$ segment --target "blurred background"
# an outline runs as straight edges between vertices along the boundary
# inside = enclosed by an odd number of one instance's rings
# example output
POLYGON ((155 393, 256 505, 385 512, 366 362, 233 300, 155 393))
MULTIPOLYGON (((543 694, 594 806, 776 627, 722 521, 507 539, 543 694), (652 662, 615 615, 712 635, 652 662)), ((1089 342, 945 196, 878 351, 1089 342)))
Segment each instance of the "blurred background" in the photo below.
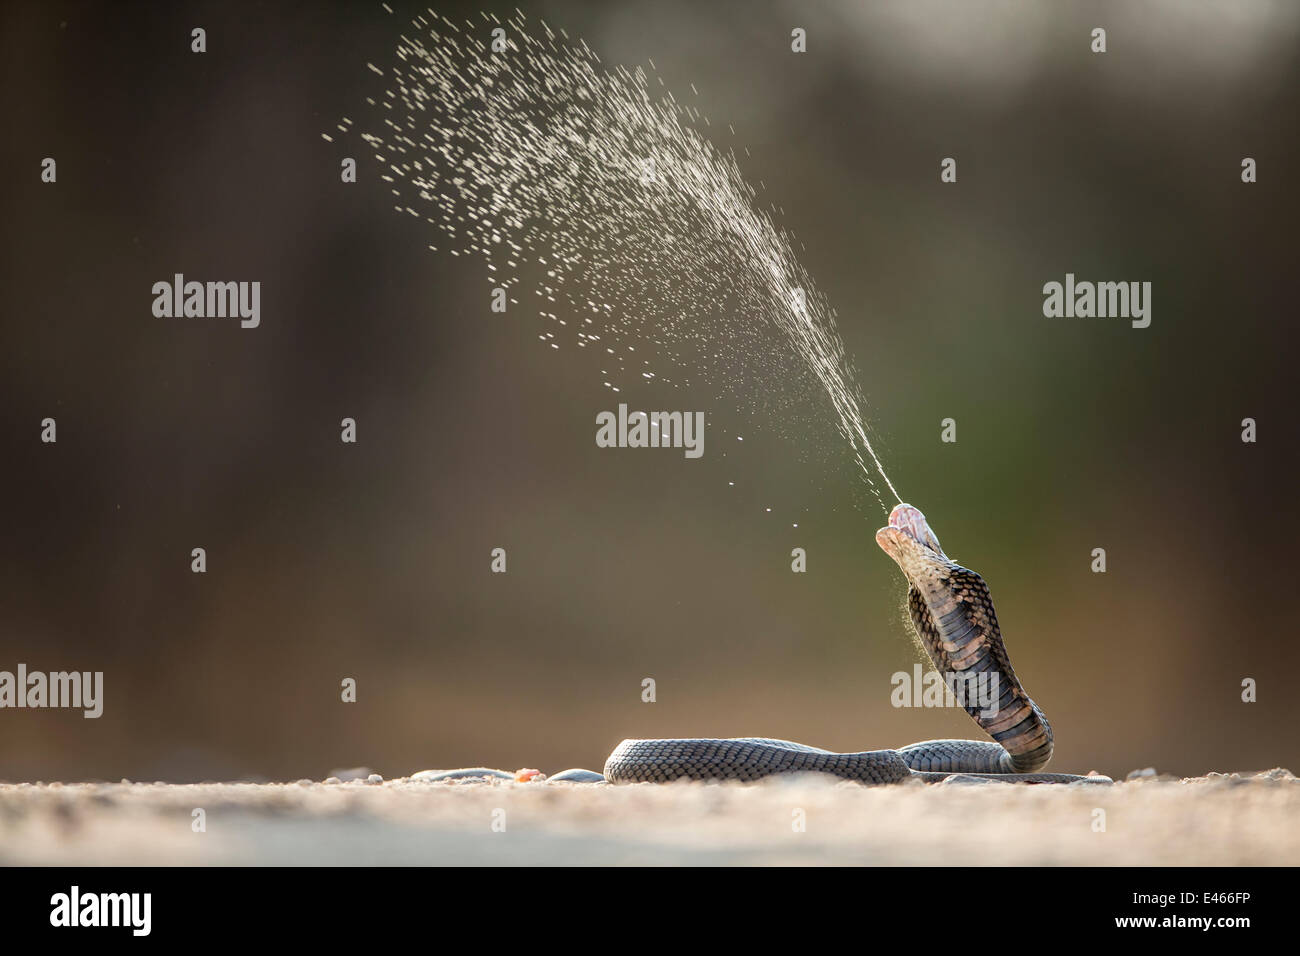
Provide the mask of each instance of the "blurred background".
MULTIPOLYGON (((872 540, 886 513, 867 495, 829 418, 796 428, 745 411, 791 384, 752 379, 748 401, 645 384, 623 396, 633 407, 707 410, 705 455, 596 448, 594 414, 613 406, 594 355, 539 344, 540 319, 527 308, 488 312, 483 262, 428 251, 439 238, 425 222, 397 214, 369 151, 334 147, 320 137, 384 88, 365 63, 385 63, 418 6, 279 4, 97 4, 6 3, 0 16, 5 81, 3 315, 0 325, 0 669, 104 671, 104 712, 0 710, 0 780, 323 778, 331 769, 365 764, 388 776, 463 765, 597 768, 622 737, 772 735, 846 752, 979 732, 960 710, 892 708, 890 675, 919 661, 903 611, 904 580, 872 540), (194 279, 262 281, 262 323, 153 318, 151 285, 179 271, 194 279), (360 183, 339 183, 339 155, 357 156, 360 183), (339 442, 342 417, 358 420, 358 444, 339 442), (207 29, 208 53, 188 52, 192 27, 207 29), (43 157, 58 159, 57 185, 39 182, 43 157), (790 573, 791 548, 807 549, 808 573, 790 573), (507 549, 508 574, 489 573, 494 547, 507 549), (44 417, 57 418, 58 444, 40 443, 44 417), (193 547, 207 549, 208 573, 190 573, 193 547), (357 679, 357 703, 339 702, 342 678, 357 679), (640 700, 645 677, 657 681, 657 702, 640 700)), ((585 39, 608 66, 654 61, 662 79, 751 149, 740 162, 805 246, 799 257, 837 312, 886 470, 903 497, 925 510, 949 553, 989 581, 1016 670, 1057 731, 1056 770, 1121 774, 1145 765, 1181 775, 1299 765, 1296 620, 1288 595, 1297 575, 1295 319, 1300 7, 1290 3, 692 2, 522 4, 525 13, 585 39), (1043 318, 1041 286, 1070 272, 1082 279, 1152 281, 1152 322, 1043 318), (958 159, 958 184, 939 184, 940 159, 958 159), (789 52, 793 27, 807 29, 808 53, 789 52), (1258 420, 1258 443, 1239 440, 1244 416, 1258 420), (1245 156, 1258 160, 1258 184, 1240 182, 1245 156), (1258 680, 1258 703, 1241 703, 1242 679, 1258 680), (1089 51, 1095 26, 1107 29, 1108 53, 1089 51), (944 417, 957 420, 957 443, 939 441, 944 417), (1090 572, 1095 547, 1107 549, 1108 573, 1090 572)), ((438 5, 451 19, 515 9, 507 4, 438 5)))

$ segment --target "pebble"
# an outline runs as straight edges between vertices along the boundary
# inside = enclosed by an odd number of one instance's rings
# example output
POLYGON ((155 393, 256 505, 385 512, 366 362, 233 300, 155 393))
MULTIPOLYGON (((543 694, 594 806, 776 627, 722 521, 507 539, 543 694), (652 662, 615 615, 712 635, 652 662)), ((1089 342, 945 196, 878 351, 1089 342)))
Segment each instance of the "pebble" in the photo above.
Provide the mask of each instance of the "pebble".
POLYGON ((954 773, 939 782, 939 786, 973 786, 996 785, 1009 785, 1009 782, 990 777, 983 777, 959 773, 954 773))
POLYGON ((603 774, 580 768, 571 768, 549 777, 551 782, 591 783, 606 783, 603 774))
POLYGON ((373 772, 370 767, 359 766, 361 767, 343 768, 337 768, 329 772, 328 776, 335 777, 342 781, 347 782, 355 780, 359 780, 363 781, 373 772))

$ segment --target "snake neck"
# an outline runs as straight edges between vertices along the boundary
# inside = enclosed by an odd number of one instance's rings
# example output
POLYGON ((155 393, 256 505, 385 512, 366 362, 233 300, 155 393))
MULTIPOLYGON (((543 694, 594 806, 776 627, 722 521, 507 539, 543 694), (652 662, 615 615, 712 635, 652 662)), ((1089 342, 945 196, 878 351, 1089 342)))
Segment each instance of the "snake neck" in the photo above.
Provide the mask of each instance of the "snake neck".
POLYGON ((1004 644, 988 588, 979 574, 949 561, 935 561, 909 582, 908 605, 913 625, 932 662, 961 705, 980 727, 1007 751, 998 761, 1003 772, 1031 772, 1048 763, 1053 749, 1052 730, 1044 715, 1019 683, 1004 644))

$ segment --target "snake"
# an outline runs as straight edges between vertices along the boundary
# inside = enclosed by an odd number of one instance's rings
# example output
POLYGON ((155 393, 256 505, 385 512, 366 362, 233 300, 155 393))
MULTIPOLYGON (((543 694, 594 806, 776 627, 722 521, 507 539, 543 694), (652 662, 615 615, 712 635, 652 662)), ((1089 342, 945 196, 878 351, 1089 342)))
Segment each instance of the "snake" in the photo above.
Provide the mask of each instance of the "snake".
MULTIPOLYGON (((601 773, 575 768, 547 777, 549 781, 583 783, 665 783, 679 780, 751 782, 778 775, 823 774, 868 785, 893 784, 914 780, 930 783, 1020 782, 1034 784, 1111 784, 1108 776, 1041 772, 1053 754, 1053 731, 1041 709, 1025 692, 1009 659, 988 587, 981 575, 949 559, 921 510, 901 502, 890 511, 887 526, 876 531, 876 541, 907 578, 907 612, 920 643, 950 690, 979 687, 984 693, 954 693, 953 698, 992 740, 948 739, 922 741, 897 748, 841 754, 790 741, 767 737, 651 739, 624 739, 609 756, 601 773)), ((536 771, 507 772, 482 768, 416 774, 425 780, 450 780, 479 776, 529 780, 536 771)))

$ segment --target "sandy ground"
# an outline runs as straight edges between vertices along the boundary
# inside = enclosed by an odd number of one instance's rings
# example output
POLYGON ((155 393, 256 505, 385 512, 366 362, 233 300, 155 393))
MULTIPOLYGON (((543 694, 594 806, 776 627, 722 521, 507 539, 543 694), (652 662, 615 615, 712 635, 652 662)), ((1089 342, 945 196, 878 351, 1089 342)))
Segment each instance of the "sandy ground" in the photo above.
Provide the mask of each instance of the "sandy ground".
POLYGON ((407 778, 273 784, 0 784, 0 863, 48 865, 297 864, 305 865, 546 864, 878 864, 1293 865, 1300 856, 1300 781, 1286 770, 1176 780, 1148 777, 1106 787, 1072 786, 913 784, 870 788, 822 777, 776 779, 755 785, 678 784, 619 786, 504 781, 433 783, 407 778), (200 808, 205 829, 197 833, 195 810, 200 808))

